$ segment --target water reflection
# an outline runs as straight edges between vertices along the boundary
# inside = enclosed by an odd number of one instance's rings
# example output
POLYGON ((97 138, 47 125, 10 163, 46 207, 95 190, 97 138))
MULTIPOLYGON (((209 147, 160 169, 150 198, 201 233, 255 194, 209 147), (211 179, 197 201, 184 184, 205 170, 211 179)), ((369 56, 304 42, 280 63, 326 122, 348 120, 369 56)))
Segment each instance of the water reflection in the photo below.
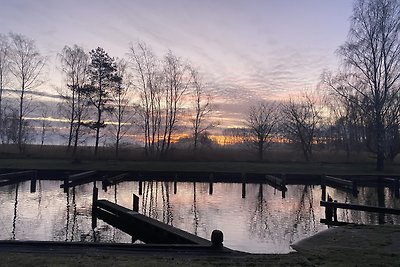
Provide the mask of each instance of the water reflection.
MULTIPOLYGON (((301 185, 290 185, 284 199, 272 186, 264 184, 246 184, 246 198, 242 198, 242 184, 231 184, 213 183, 213 195, 209 195, 209 183, 179 183, 179 192, 175 183, 155 181, 142 182, 123 182, 106 191, 99 190, 99 199, 105 199, 128 208, 132 208, 132 194, 137 194, 138 188, 142 190, 140 212, 146 215, 205 238, 209 238, 213 229, 221 229, 224 233, 226 246, 243 251, 266 253, 289 253, 291 243, 327 228, 318 221, 325 216, 324 209, 319 206, 321 191, 320 187, 301 185)), ((38 181, 38 189, 36 193, 30 193, 30 182, 7 186, 0 188, 0 226, 0 239, 74 241, 119 242, 131 243, 133 238, 99 220, 95 229, 91 228, 91 208, 93 189, 93 183, 71 188, 64 193, 60 187, 61 181, 38 181)), ((327 187, 327 193, 340 202, 370 205, 383 205, 399 208, 399 200, 393 197, 393 192, 387 188, 380 189, 372 188, 359 188, 360 192, 357 199, 349 193, 327 187)), ((359 223, 378 223, 383 220, 390 223, 400 223, 398 216, 380 216, 376 214, 338 209, 338 220, 359 223)))

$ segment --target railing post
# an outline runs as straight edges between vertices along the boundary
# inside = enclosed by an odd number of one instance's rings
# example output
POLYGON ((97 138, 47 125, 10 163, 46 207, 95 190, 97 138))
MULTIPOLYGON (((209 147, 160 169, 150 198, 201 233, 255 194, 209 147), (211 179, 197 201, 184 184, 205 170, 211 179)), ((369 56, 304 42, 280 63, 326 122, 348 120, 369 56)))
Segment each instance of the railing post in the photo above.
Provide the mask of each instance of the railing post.
POLYGON ((132 210, 136 212, 139 212, 139 197, 134 194, 133 195, 133 206, 132 210))
POLYGON ((326 191, 325 176, 327 175, 323 174, 321 176, 321 189, 322 193, 321 198, 323 201, 326 201, 326 191))
POLYGON ((143 191, 143 183, 140 179, 139 183, 139 187, 138 191, 139 195, 142 195, 143 191))
POLYGON ((97 216, 96 211, 97 205, 96 203, 98 199, 98 188, 94 186, 93 188, 92 205, 92 229, 96 228, 97 226, 97 216))
POLYGON ((357 179, 354 179, 352 183, 352 193, 354 197, 357 197, 358 195, 357 183, 358 183, 357 179))

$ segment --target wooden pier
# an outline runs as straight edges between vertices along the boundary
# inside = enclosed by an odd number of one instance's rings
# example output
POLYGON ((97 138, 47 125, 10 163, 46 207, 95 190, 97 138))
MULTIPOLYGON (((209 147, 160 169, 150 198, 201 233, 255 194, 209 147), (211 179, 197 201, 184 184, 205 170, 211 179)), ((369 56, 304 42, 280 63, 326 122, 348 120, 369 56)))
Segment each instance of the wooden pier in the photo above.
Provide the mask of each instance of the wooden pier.
POLYGON ((322 195, 321 199, 326 202, 326 186, 334 187, 334 188, 350 193, 355 197, 357 197, 359 192, 358 193, 357 184, 357 180, 349 180, 341 178, 331 176, 327 175, 322 175, 321 178, 321 185, 322 195))
POLYGON ((60 188, 64 188, 64 191, 68 190, 68 188, 88 183, 94 180, 93 176, 94 176, 98 173, 95 171, 85 171, 87 172, 83 172, 67 176, 64 181, 64 183, 60 185, 60 188))
POLYGON ((120 173, 120 174, 109 177, 106 177, 102 179, 102 189, 106 191, 108 186, 111 186, 116 185, 119 183, 124 182, 129 175, 130 174, 126 172, 124 173, 120 173))
POLYGON ((219 247, 222 248, 222 232, 215 230, 213 233, 212 239, 216 240, 216 243, 194 235, 146 216, 106 200, 96 200, 93 204, 93 212, 92 216, 96 217, 117 228, 131 235, 133 239, 141 240, 147 244, 180 244, 200 246, 211 248, 219 247))
POLYGON ((0 175, 0 187, 3 186, 15 184, 17 183, 26 181, 31 180, 31 192, 35 191, 36 189, 37 171, 33 170, 29 170, 27 171, 9 172, 1 174, 0 175))
POLYGON ((389 208, 383 207, 363 205, 345 203, 341 203, 334 201, 320 201, 320 206, 325 207, 325 219, 321 219, 321 223, 332 225, 340 225, 349 224, 346 222, 339 222, 337 219, 337 210, 338 208, 342 209, 362 211, 383 214, 387 214, 400 215, 400 209, 389 208))

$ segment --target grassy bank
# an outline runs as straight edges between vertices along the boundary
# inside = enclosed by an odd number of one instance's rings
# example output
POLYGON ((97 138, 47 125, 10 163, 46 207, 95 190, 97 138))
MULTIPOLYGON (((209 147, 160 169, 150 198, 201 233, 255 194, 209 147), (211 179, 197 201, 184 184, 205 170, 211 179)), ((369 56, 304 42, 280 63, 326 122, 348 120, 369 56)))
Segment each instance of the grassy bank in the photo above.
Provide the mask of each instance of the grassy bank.
POLYGON ((370 163, 360 163, 356 164, 336 163, 268 163, 246 162, 196 162, 188 161, 184 162, 176 161, 126 161, 104 160, 92 160, 80 161, 79 163, 69 160, 33 159, 0 159, 0 168, 19 169, 77 170, 122 171, 195 171, 216 172, 261 173, 287 173, 310 174, 321 174, 323 173, 335 175, 360 175, 383 174, 396 174, 400 173, 400 166, 396 165, 389 166, 384 173, 375 171, 375 165, 370 163))

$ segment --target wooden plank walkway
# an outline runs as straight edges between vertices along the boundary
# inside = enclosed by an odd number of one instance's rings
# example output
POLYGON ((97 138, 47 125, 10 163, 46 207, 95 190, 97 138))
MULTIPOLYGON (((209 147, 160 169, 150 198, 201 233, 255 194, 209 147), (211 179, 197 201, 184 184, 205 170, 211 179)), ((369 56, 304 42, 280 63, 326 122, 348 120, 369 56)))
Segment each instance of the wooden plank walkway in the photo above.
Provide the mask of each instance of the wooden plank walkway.
POLYGON ((194 235, 146 216, 106 200, 98 200, 93 203, 94 207, 93 211, 95 216, 129 234, 134 238, 142 241, 148 244, 188 244, 212 247, 212 242, 203 238, 194 235))

